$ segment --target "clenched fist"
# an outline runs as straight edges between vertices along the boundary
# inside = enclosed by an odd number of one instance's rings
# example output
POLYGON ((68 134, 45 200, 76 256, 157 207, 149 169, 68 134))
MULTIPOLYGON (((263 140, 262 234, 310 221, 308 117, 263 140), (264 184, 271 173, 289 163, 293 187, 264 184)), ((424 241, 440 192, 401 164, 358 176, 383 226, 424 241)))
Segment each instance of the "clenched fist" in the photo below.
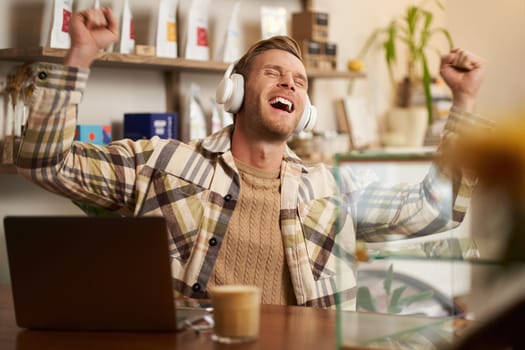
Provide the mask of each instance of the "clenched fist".
POLYGON ((442 57, 440 71, 441 75, 452 91, 454 106, 468 112, 472 112, 474 103, 476 97, 484 77, 486 62, 481 58, 463 49, 453 49, 450 53, 442 57))
POLYGON ((71 39, 71 46, 65 60, 66 65, 86 68, 90 66, 100 50, 105 48, 118 40, 118 24, 110 8, 93 9, 95 8, 75 13, 71 19, 70 35, 71 39))

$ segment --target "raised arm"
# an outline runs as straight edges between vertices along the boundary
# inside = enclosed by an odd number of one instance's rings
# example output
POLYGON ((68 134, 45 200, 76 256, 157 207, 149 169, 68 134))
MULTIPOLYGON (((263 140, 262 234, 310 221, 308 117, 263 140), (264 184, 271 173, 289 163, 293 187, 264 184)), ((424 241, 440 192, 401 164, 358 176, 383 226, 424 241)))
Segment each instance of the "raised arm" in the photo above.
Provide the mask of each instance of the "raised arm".
POLYGON ((442 57, 440 71, 441 75, 452 92, 453 98, 453 106, 461 110, 469 113, 473 113, 475 99, 481 86, 485 73, 486 63, 482 58, 465 50, 456 48, 446 55, 442 57))
POLYGON ((151 142, 142 142, 120 141, 106 147, 74 141, 77 119, 78 106, 82 99, 90 71, 88 68, 100 50, 115 41, 117 37, 116 23, 110 9, 90 9, 73 15, 71 26, 71 48, 68 52, 64 65, 40 62, 32 64, 27 71, 25 101, 28 107, 29 113, 17 160, 18 173, 50 191, 67 197, 114 210, 133 210, 135 197, 134 188, 137 169, 145 163, 152 147, 151 142))
POLYGON ((118 40, 118 25, 114 16, 110 8, 101 8, 99 9, 90 9, 76 13, 72 16, 70 33, 71 41, 71 47, 65 59, 65 65, 74 67, 89 68, 91 64, 98 54, 100 50, 105 48, 118 40))
POLYGON ((439 157, 421 183, 410 185, 401 184, 394 187, 387 187, 377 182, 371 183, 355 193, 356 202, 355 213, 358 238, 373 241, 396 238, 422 236, 452 228, 461 222, 466 212, 471 194, 476 180, 459 167, 453 165, 446 161, 448 152, 454 152, 454 144, 467 130, 492 128, 492 123, 473 114, 474 104, 484 76, 486 64, 480 57, 461 49, 455 49, 442 58, 440 71, 443 78, 452 91, 453 105, 438 149, 439 157))

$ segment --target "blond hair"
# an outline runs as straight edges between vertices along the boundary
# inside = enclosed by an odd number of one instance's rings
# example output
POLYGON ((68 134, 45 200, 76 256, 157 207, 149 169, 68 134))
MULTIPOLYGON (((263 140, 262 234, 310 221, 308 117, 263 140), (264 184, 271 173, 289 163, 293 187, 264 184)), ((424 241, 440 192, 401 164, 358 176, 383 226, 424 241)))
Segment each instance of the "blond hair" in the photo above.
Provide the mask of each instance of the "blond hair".
POLYGON ((274 49, 282 50, 292 54, 302 61, 302 57, 299 44, 292 38, 288 36, 274 36, 267 39, 261 40, 252 45, 244 55, 239 60, 234 67, 234 71, 242 75, 246 78, 250 68, 251 63, 254 57, 266 51, 274 49))

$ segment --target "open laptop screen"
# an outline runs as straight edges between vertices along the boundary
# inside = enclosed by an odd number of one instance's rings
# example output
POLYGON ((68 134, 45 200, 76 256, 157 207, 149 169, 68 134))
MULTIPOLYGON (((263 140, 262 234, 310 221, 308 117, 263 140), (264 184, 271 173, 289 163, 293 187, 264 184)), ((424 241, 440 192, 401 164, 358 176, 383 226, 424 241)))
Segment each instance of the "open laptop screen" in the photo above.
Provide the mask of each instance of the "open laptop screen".
POLYGON ((159 217, 99 217, 51 216, 11 216, 4 219, 9 266, 17 323, 20 327, 37 329, 169 331, 177 329, 168 248, 168 239, 165 221, 159 217))

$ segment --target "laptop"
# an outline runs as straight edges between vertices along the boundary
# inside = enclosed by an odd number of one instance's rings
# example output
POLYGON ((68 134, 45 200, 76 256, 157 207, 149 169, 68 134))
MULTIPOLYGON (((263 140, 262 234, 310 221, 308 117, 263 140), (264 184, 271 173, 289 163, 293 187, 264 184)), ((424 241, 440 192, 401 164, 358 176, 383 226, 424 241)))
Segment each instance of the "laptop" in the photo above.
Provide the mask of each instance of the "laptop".
POLYGON ((172 284, 167 232, 165 220, 160 217, 97 217, 63 216, 9 216, 4 218, 5 234, 16 321, 20 328, 51 330, 132 331, 173 331, 181 329, 190 322, 202 317, 209 311, 198 308, 187 308, 176 310, 172 284))

